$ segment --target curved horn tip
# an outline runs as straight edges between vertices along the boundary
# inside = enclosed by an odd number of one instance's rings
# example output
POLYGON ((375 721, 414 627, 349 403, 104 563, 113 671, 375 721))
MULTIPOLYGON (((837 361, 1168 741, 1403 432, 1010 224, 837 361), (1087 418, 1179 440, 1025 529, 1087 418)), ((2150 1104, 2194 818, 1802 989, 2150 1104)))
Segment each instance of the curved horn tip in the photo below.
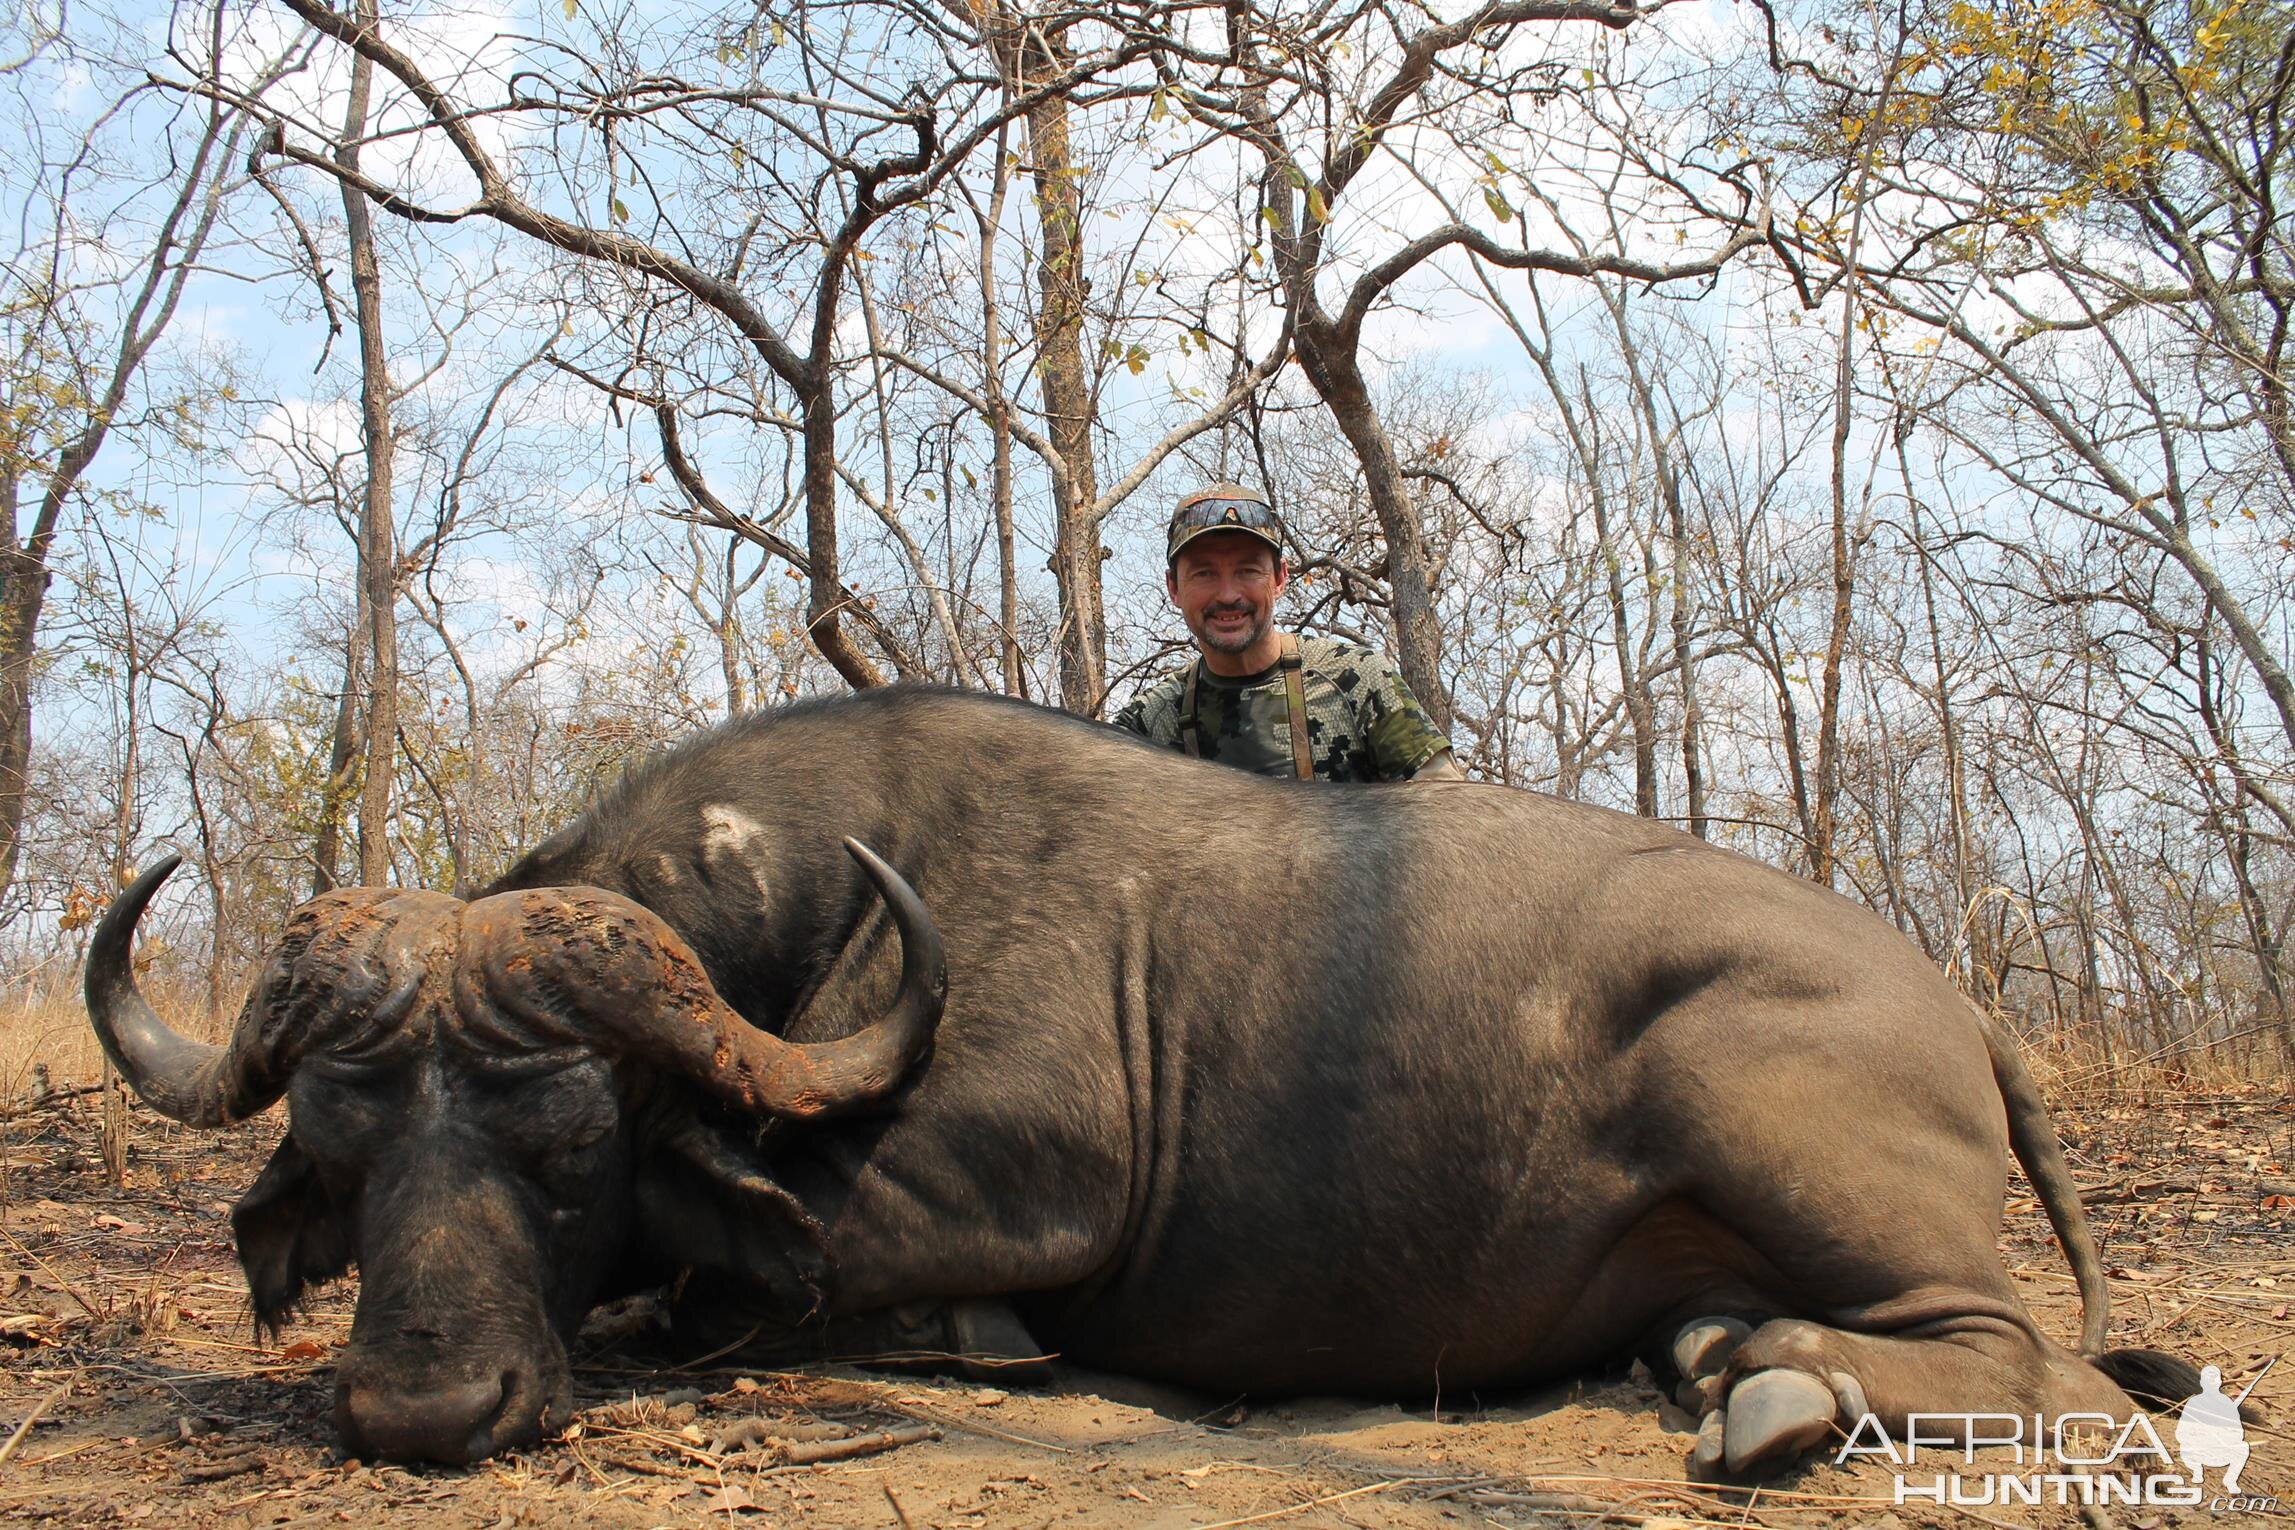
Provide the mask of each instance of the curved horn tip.
POLYGON ((144 889, 147 896, 182 865, 183 855, 179 852, 169 852, 133 878, 121 896, 132 896, 139 889, 144 889))
POLYGON ((159 886, 182 860, 172 853, 144 871, 114 897, 89 941, 82 987, 89 1018, 106 1055, 129 1085, 152 1107, 172 1119, 204 1128, 229 1124, 236 1101, 219 1090, 213 1068, 227 1056, 226 1049, 182 1037, 154 1012, 136 988, 131 949, 139 919, 159 886))
POLYGON ((92 1000, 98 981, 116 978, 116 974, 107 970, 112 964, 103 959, 117 943, 130 940, 147 905, 162 883, 182 864, 182 854, 171 852, 138 874, 112 897, 91 938, 85 981, 92 1000))

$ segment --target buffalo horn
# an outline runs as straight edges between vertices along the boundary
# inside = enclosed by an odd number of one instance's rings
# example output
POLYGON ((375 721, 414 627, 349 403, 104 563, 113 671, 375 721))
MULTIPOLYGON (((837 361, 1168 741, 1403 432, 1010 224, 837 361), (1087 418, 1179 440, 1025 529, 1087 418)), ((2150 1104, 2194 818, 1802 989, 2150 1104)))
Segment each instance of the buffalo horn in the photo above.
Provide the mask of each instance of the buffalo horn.
POLYGON ((140 995, 130 953, 136 927, 153 894, 181 860, 172 854, 142 873, 114 899, 95 929, 83 980, 87 1009, 101 1045, 121 1075, 152 1108, 175 1121, 203 1128, 223 1127, 259 1114, 285 1094, 314 1017, 346 1008, 381 1024, 396 1020, 416 993, 415 976, 394 970, 389 942, 402 918, 387 914, 383 906, 403 897, 417 913, 437 896, 357 888, 328 893, 294 910, 271 958, 247 998, 227 1046, 192 1041, 167 1025, 140 995))
POLYGON ((285 1086, 284 1074, 276 1081, 234 1078, 228 1048, 190 1040, 169 1027, 142 997, 135 981, 131 956, 135 929, 153 894, 179 864, 182 857, 171 854, 142 873, 115 898, 96 927, 86 963, 84 985, 86 1005, 101 1046, 119 1073, 148 1105, 173 1120, 203 1128, 220 1127, 256 1113, 274 1101, 285 1086))
POLYGON ((883 896, 902 941, 900 988, 888 1012, 854 1034, 829 1042, 793 1043, 752 1025, 720 998, 698 958, 679 936, 653 912, 619 895, 588 887, 561 887, 497 895, 472 904, 457 984, 466 1005, 472 979, 479 978, 495 1003, 548 1028, 572 1027, 618 1043, 628 1053, 692 1076, 741 1110, 802 1119, 822 1118, 890 1095, 928 1047, 946 1000, 945 960, 937 929, 919 897, 897 872, 856 840, 843 843, 883 896))

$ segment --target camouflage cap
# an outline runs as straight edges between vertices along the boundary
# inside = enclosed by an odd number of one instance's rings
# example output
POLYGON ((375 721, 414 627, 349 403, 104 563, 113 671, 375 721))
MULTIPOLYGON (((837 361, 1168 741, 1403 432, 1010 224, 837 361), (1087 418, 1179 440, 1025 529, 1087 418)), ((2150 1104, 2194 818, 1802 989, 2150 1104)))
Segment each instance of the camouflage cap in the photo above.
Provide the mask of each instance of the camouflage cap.
POLYGON ((1171 564, 1187 544, 1204 535, 1225 531, 1239 531, 1264 541, 1280 560, 1283 555, 1283 525, 1261 492, 1235 483, 1218 483, 1183 495, 1176 504, 1167 529, 1167 565, 1171 564))

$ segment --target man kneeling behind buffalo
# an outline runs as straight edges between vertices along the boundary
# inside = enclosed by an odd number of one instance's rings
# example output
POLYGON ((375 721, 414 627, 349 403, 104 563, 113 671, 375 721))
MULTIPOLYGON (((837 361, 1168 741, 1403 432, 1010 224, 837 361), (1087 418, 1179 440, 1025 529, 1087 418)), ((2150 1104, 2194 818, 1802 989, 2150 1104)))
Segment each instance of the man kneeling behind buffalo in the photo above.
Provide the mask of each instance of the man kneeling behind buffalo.
POLYGON ((1370 649, 1328 638, 1295 636, 1274 627, 1274 609, 1288 581, 1280 521, 1262 494, 1224 482, 1186 495, 1178 502, 1167 531, 1167 592, 1197 643, 1199 657, 1142 692, 1114 719, 1115 725, 1173 749, 1264 775, 1336 782, 1461 779, 1448 741, 1385 658, 1370 649))

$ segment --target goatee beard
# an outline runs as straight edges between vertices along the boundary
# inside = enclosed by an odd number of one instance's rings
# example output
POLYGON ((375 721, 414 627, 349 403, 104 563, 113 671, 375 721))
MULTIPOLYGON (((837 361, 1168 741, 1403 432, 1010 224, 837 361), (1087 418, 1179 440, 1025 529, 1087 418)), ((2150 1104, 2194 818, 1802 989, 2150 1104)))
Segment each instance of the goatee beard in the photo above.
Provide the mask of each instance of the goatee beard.
POLYGON ((1238 655, 1246 652, 1266 634, 1269 623, 1255 621, 1239 637, 1222 637, 1207 618, 1200 639, 1206 648, 1225 654, 1238 655))

